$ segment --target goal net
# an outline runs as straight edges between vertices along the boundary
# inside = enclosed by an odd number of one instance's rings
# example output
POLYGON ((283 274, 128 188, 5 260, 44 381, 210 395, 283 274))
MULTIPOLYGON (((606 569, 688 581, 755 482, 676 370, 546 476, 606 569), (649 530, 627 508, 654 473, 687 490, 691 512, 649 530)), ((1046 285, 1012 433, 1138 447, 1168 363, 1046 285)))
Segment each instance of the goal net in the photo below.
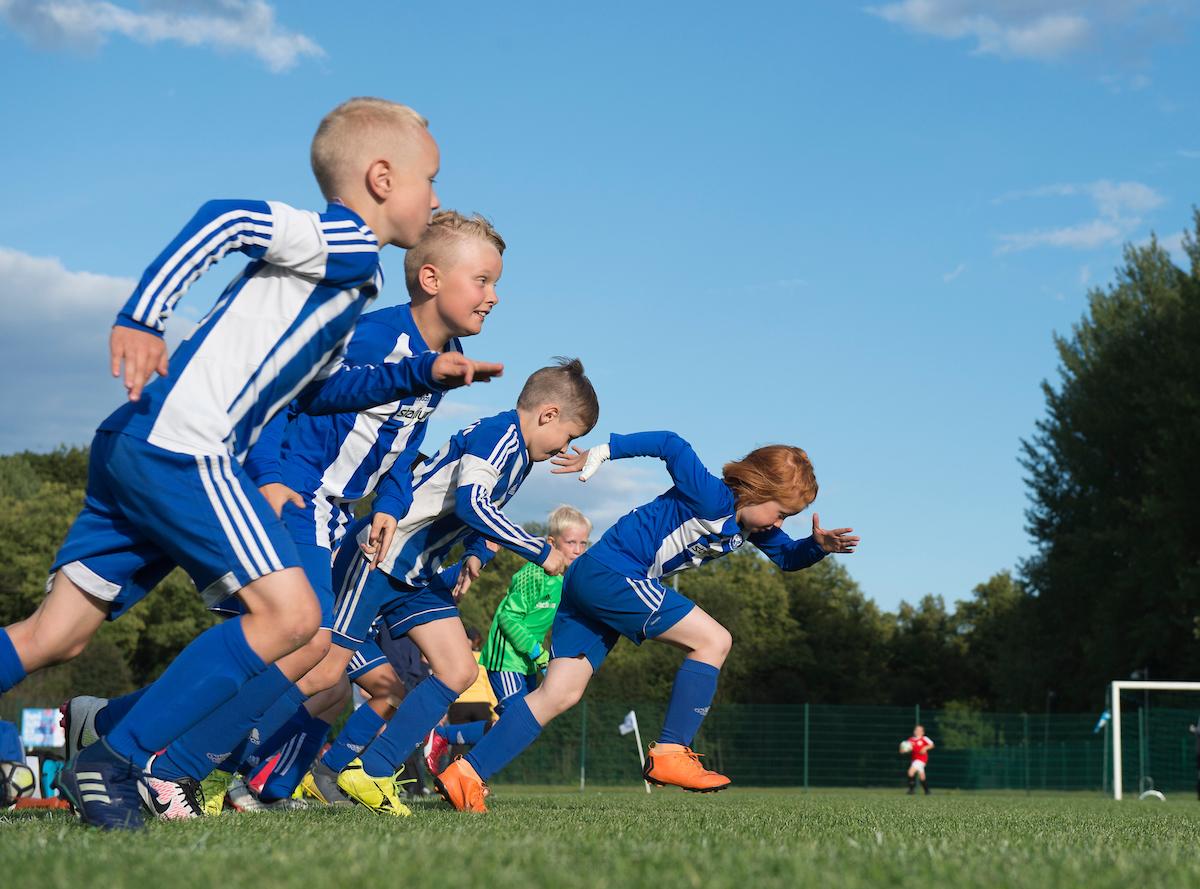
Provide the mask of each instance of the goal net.
POLYGON ((1109 691, 1111 722, 1104 727, 1111 766, 1109 773, 1112 798, 1119 800, 1126 796, 1138 797, 1151 791, 1195 793, 1200 787, 1200 711, 1200 682, 1139 680, 1112 681, 1109 691))

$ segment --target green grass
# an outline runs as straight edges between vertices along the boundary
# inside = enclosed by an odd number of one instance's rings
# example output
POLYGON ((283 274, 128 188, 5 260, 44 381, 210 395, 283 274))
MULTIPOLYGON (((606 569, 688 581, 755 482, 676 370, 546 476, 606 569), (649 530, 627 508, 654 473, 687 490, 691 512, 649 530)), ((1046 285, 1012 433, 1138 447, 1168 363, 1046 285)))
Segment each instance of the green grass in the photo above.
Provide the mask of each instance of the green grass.
POLYGON ((847 887, 1069 887, 1141 889, 1200 885, 1200 804, 1179 794, 1166 803, 1113 802, 1096 796, 942 792, 925 799, 893 791, 795 791, 733 790, 717 795, 612 789, 580 793, 500 786, 487 816, 463 816, 437 803, 418 805, 416 818, 387 820, 356 809, 320 809, 287 814, 235 815, 187 823, 155 823, 142 833, 114 835, 84 829, 64 815, 0 815, 0 885, 25 889, 102 886, 111 889, 188 889, 192 887, 371 887, 375 889, 445 886, 534 889, 589 887, 847 887))

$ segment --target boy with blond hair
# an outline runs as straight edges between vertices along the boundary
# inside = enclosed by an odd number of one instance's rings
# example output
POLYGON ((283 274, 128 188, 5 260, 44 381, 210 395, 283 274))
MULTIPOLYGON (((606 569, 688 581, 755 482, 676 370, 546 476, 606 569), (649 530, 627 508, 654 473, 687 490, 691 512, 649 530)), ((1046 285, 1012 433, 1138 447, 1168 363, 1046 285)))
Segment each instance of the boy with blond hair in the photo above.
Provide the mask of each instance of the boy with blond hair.
POLYGON ((70 658, 82 649, 106 617, 115 617, 146 594, 175 564, 186 569, 208 602, 237 593, 247 613, 207 630, 190 644, 104 740, 86 747, 60 775, 59 785, 85 822, 107 828, 139 828, 143 774, 159 751, 311 638, 318 628, 321 612, 289 534, 240 464, 273 414, 297 397, 313 412, 355 410, 395 397, 470 382, 474 365, 459 355, 427 355, 369 371, 380 385, 367 397, 355 369, 341 369, 340 354, 357 318, 379 293, 379 244, 411 246, 421 237, 438 202, 432 186, 440 157, 425 120, 410 108, 380 99, 352 99, 322 120, 313 142, 313 170, 330 204, 320 214, 266 201, 210 201, 148 268, 118 317, 110 338, 113 374, 123 372, 130 400, 102 423, 92 444, 85 504, 55 559, 47 597, 32 616, 0 631, 0 692, 10 688, 35 669, 70 658), (171 358, 169 375, 162 330, 178 299, 204 271, 235 249, 251 260, 171 358))
MULTIPOLYGON (((328 711, 339 713, 349 687, 344 682, 321 694, 302 678, 298 684, 283 680, 319 661, 329 648, 333 601, 331 555, 351 518, 350 506, 379 487, 404 502, 428 422, 444 394, 433 390, 384 403, 356 413, 310 415, 298 401, 271 421, 249 456, 244 467, 287 526, 321 607, 321 628, 306 645, 277 662, 282 674, 250 685, 158 755, 147 781, 161 815, 173 818, 200 815, 195 783, 217 768, 204 790, 215 811, 233 774, 287 747, 281 762, 294 768, 276 768, 264 788, 266 799, 287 799, 293 774, 297 782, 329 731, 328 711)), ((347 346, 344 362, 351 367, 387 366, 416 356, 462 353, 460 338, 479 334, 487 315, 496 304, 505 241, 485 218, 440 210, 405 258, 405 279, 412 302, 372 311, 361 318, 347 346)), ((100 736, 137 700, 138 692, 110 703, 93 718, 100 736)), ((67 724, 88 719, 86 699, 66 707, 67 724)), ((239 786, 230 793, 235 805, 255 806, 257 801, 239 786)), ((236 597, 217 606, 226 613, 242 613, 236 597)))
MULTIPOLYGON (((486 641, 478 657, 496 699, 495 714, 500 717, 510 701, 535 689, 549 659, 546 638, 561 600, 562 577, 550 575, 533 563, 526 563, 513 576, 507 593, 497 606, 486 641)), ((577 508, 565 504, 551 512, 548 518, 547 539, 564 557, 568 566, 586 551, 592 524, 577 508)), ((480 741, 492 722, 478 721, 443 725, 434 729, 427 755, 427 764, 431 773, 437 774, 443 757, 452 745, 473 745, 480 741)))

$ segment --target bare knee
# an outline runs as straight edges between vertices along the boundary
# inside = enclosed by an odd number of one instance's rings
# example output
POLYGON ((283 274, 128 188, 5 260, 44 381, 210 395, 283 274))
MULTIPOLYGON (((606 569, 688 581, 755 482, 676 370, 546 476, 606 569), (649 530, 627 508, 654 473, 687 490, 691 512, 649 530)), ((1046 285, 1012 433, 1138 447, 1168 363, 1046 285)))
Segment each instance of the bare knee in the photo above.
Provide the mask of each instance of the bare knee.
POLYGON ((399 701, 404 697, 405 689, 397 674, 389 666, 385 665, 370 671, 356 680, 360 687, 373 698, 392 699, 399 701))
POLYGON ((344 661, 330 655, 326 655, 298 681, 297 685, 301 692, 310 697, 327 690, 336 687, 344 675, 345 669, 344 661))
POLYGON ((713 628, 706 633, 701 643, 692 650, 692 657, 719 668, 723 665, 729 654, 732 646, 732 637, 729 631, 719 624, 714 624, 713 628))
POLYGON ((461 659, 457 659, 449 665, 444 665, 435 672, 436 677, 453 691, 461 695, 475 682, 479 675, 479 667, 472 656, 461 659))
POLYGON ((567 711, 576 705, 581 699, 586 688, 564 683, 555 685, 547 684, 538 689, 536 693, 542 696, 547 709, 557 715, 567 711))
POLYGON ((44 621, 37 621, 35 616, 6 627, 7 634, 24 668, 27 673, 71 660, 83 653, 91 637, 61 632, 61 628, 48 627, 44 621))

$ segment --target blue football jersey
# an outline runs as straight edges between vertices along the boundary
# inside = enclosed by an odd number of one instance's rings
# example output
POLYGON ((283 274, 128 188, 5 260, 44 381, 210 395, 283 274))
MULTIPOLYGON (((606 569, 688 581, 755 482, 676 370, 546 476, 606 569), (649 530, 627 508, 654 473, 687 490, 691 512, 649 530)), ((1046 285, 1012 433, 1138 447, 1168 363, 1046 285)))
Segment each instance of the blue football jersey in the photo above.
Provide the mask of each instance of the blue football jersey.
MULTIPOLYGON (((373 492, 386 473, 395 480, 391 490, 402 498, 405 511, 411 495, 411 470, 420 452, 428 420, 444 396, 440 389, 403 397, 359 412, 315 415, 301 410, 297 403, 270 422, 246 461, 247 470, 259 485, 277 481, 302 494, 308 503, 304 542, 328 547, 336 543, 350 517, 349 505, 373 492)), ((353 369, 390 364, 430 352, 413 318, 410 304, 373 311, 361 317, 346 347, 344 366, 353 369)), ((444 351, 462 352, 458 339, 451 339, 444 351)), ((289 521, 294 530, 299 522, 289 521)))
MULTIPOLYGON (((399 521, 392 543, 379 568, 393 578, 414 587, 427 586, 456 542, 468 543, 468 552, 487 560, 486 551, 474 544, 486 538, 541 566, 549 555, 552 547, 545 539, 533 536, 506 517, 500 509, 514 496, 532 467, 515 409, 481 420, 455 434, 438 452, 419 465, 413 473, 411 504, 399 521)), ((358 535, 359 543, 365 543, 369 534, 369 526, 358 535)))
POLYGON ((777 527, 745 537, 737 524, 734 492, 703 465, 688 442, 673 432, 645 432, 626 435, 611 434, 609 441, 611 459, 645 456, 662 458, 675 486, 649 503, 635 509, 618 520, 588 552, 590 557, 630 578, 661 578, 698 566, 740 548, 747 539, 784 570, 799 570, 817 562, 826 554, 812 537, 797 542, 777 527))

